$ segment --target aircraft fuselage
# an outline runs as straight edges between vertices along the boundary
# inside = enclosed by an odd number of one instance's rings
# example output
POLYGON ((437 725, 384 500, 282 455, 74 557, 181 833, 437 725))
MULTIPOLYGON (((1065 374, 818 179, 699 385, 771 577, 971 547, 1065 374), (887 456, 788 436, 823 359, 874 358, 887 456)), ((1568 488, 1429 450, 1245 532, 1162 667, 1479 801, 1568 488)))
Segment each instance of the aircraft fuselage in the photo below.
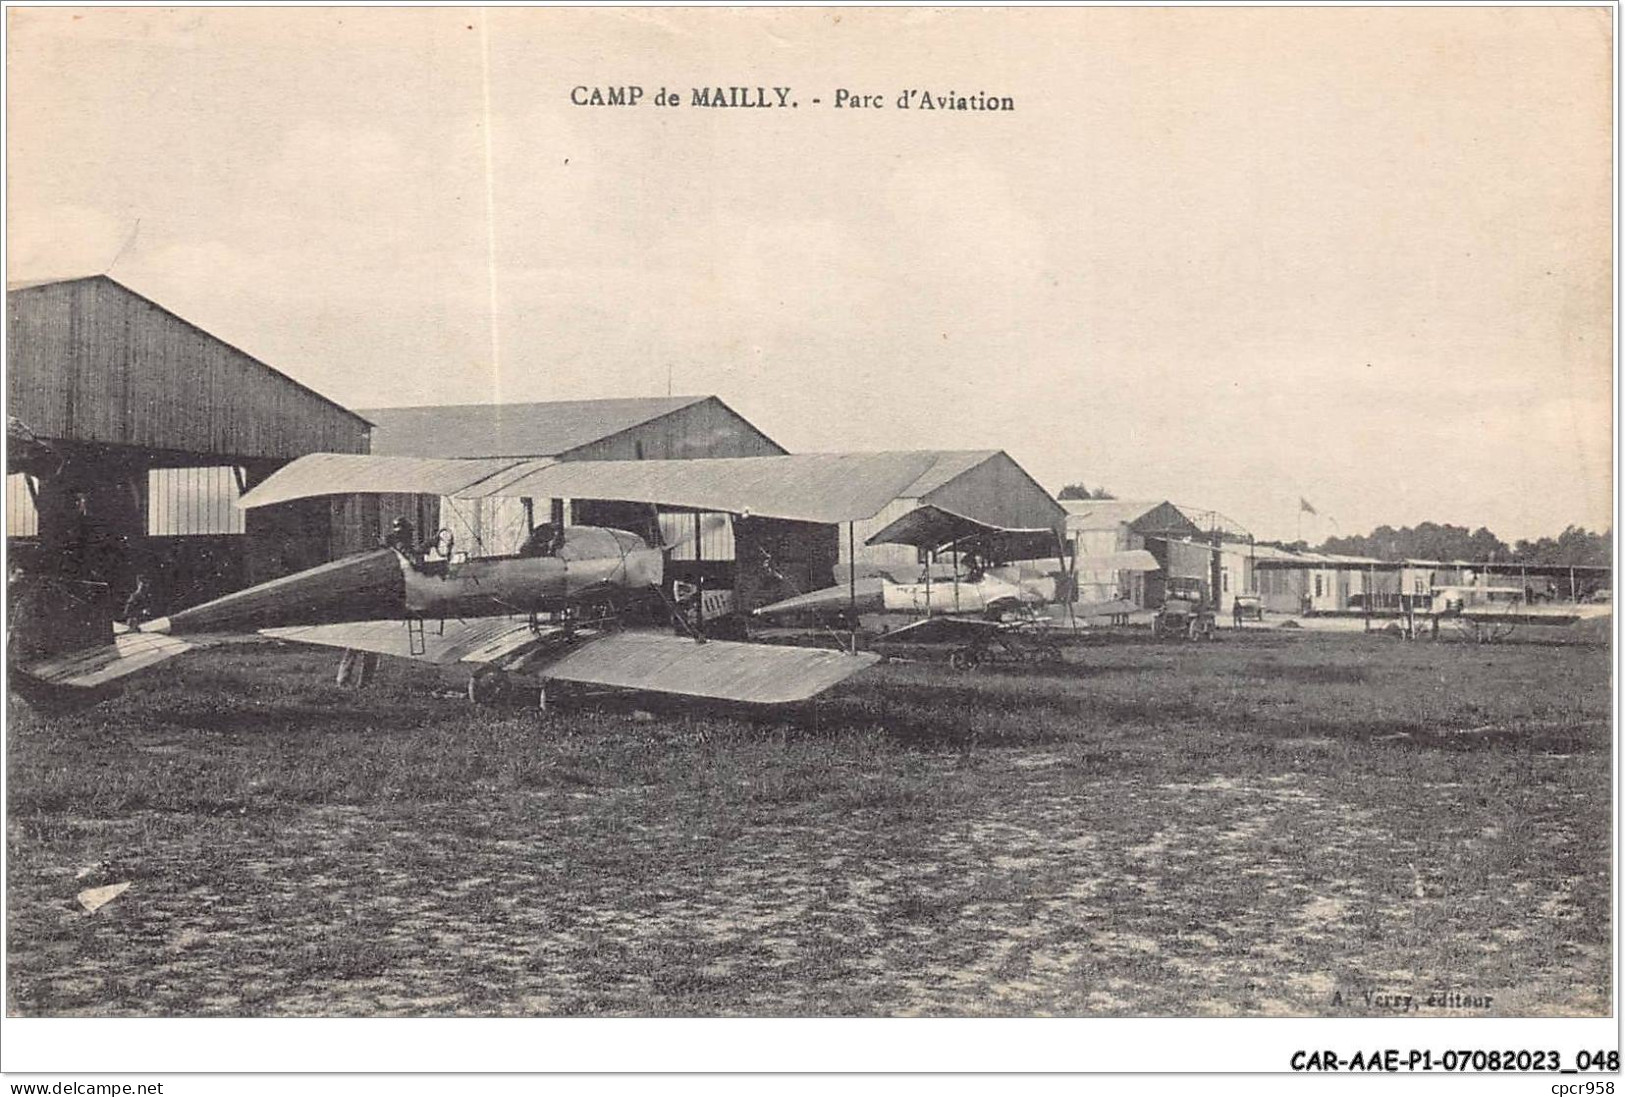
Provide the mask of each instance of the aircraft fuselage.
POLYGON ((562 550, 551 554, 422 561, 388 548, 339 560, 251 587, 149 623, 145 630, 178 634, 235 631, 354 620, 469 618, 562 610, 589 600, 637 594, 662 582, 663 554, 630 534, 571 526, 562 550))
POLYGON ((620 557, 565 560, 554 557, 513 557, 477 558, 459 562, 430 562, 419 567, 402 560, 406 614, 426 618, 461 618, 559 610, 602 594, 634 591, 660 585, 663 574, 663 558, 660 550, 633 550, 620 557))

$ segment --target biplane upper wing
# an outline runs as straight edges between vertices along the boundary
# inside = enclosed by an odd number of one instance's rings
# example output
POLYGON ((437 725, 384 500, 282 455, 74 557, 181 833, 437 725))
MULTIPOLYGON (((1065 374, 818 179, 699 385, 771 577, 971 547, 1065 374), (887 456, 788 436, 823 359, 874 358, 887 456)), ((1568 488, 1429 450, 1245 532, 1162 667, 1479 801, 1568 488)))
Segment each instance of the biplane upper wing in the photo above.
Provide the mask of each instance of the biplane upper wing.
POLYGON ((347 454, 308 454, 289 463, 242 496, 237 505, 252 508, 325 495, 379 492, 413 492, 471 499, 496 497, 569 498, 649 503, 700 510, 821 523, 857 521, 872 518, 919 480, 935 461, 929 453, 885 452, 869 454, 809 454, 688 460, 679 459, 559 461, 555 458, 517 459, 433 459, 347 454))
POLYGON ((1023 528, 991 525, 933 504, 922 504, 887 525, 865 540, 868 545, 899 544, 933 551, 974 537, 997 546, 998 554, 1005 559, 1036 559, 1055 555, 1060 547, 1055 529, 1047 527, 1023 528))
POLYGON ((1074 565, 1076 570, 1081 573, 1104 571, 1152 571, 1159 570, 1160 564, 1152 553, 1144 549, 1136 549, 1096 555, 1082 556, 1077 558, 1074 565))
POLYGON ((556 661, 534 672, 551 680, 642 691, 762 704, 783 704, 807 700, 881 659, 877 654, 711 640, 703 643, 672 635, 630 631, 610 634, 572 649, 556 661))

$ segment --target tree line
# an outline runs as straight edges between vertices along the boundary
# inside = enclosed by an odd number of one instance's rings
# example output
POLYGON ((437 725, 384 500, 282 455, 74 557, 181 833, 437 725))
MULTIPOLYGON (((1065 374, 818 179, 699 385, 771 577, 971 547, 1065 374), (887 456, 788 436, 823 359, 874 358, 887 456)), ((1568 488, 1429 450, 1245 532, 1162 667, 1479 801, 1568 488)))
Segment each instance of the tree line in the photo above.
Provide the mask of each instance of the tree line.
POLYGON ((1463 526, 1425 522, 1413 527, 1379 526, 1368 534, 1327 538, 1315 551, 1373 557, 1382 560, 1423 559, 1575 566, 1606 566, 1612 564, 1612 531, 1594 532, 1572 524, 1556 537, 1547 536, 1535 540, 1521 539, 1509 545, 1484 526, 1472 531, 1463 526))

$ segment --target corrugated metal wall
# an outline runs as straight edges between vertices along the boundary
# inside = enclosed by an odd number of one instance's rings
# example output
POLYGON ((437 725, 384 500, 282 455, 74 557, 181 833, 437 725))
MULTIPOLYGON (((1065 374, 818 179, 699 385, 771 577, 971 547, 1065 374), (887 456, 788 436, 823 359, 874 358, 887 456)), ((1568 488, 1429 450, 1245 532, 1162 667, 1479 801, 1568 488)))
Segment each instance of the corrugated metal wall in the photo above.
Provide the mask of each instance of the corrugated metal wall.
POLYGON ((732 516, 724 513, 660 513, 659 520, 662 543, 676 545, 669 558, 674 561, 735 561, 736 547, 732 516))
POLYGON ((5 489, 6 499, 6 537, 36 537, 39 531, 39 516, 34 503, 27 475, 15 472, 7 477, 5 489))
POLYGON ((150 536, 192 536, 236 534, 245 532, 245 514, 235 505, 240 493, 237 486, 237 471, 234 467, 210 466, 202 467, 149 469, 146 504, 147 532, 150 536))
POLYGON ((8 292, 9 359, 6 367, 10 412, 41 437, 121 445, 199 455, 290 458, 314 451, 365 453, 368 429, 362 421, 244 353, 207 334, 110 279, 100 276, 8 292))

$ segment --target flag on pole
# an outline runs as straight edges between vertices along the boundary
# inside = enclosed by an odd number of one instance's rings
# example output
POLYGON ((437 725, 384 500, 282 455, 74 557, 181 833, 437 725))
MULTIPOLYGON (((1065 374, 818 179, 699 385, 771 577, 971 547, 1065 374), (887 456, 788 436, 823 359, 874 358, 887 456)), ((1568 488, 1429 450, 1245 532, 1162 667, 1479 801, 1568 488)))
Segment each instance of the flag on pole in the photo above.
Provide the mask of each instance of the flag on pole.
POLYGON ((1300 495, 1300 512, 1306 512, 1312 515, 1318 515, 1318 512, 1314 506, 1300 495))

